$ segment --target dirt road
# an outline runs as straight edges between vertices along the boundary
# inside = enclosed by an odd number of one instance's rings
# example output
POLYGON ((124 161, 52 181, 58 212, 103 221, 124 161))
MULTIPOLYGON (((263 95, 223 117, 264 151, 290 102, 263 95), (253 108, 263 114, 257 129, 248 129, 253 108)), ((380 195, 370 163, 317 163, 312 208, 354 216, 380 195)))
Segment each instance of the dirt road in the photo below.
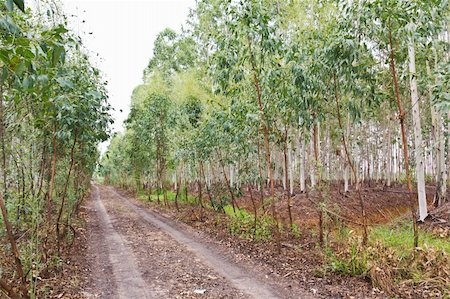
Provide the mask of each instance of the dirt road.
POLYGON ((275 279, 267 269, 245 261, 237 263, 227 250, 208 240, 206 236, 200 234, 188 227, 157 214, 130 198, 123 196, 111 187, 94 185, 92 199, 89 203, 90 216, 88 225, 89 237, 88 260, 91 266, 90 276, 83 295, 88 298, 257 298, 315 298, 298 286, 287 286, 275 279))

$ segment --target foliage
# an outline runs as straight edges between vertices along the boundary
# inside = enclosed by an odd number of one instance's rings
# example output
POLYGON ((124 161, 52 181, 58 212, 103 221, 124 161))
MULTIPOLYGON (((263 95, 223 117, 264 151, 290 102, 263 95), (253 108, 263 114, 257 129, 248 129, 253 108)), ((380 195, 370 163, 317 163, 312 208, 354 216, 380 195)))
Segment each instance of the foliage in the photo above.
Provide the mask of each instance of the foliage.
POLYGON ((243 209, 238 209, 235 213, 230 205, 224 207, 225 214, 229 217, 229 229, 231 234, 240 237, 257 241, 267 241, 272 239, 272 234, 273 220, 269 217, 261 217, 257 220, 256 225, 256 230, 254 224, 254 216, 243 209))
MULTIPOLYGON (((326 205, 327 185, 349 181, 348 168, 352 168, 351 181, 378 180, 389 186, 392 178, 401 183, 410 177, 402 163, 409 161, 413 173, 420 167, 419 160, 409 158, 408 149, 412 148, 411 110, 415 108, 408 100, 411 96, 410 78, 416 78, 419 83, 419 101, 427 154, 431 161, 427 168, 437 182, 436 170, 441 163, 446 170, 448 136, 437 132, 447 132, 448 121, 443 113, 448 112, 448 42, 445 38, 449 18, 448 0, 399 1, 395 0, 321 1, 301 0, 287 1, 253 0, 243 1, 199 0, 182 33, 166 28, 157 37, 149 65, 144 71, 144 81, 133 93, 131 110, 124 133, 114 138, 102 162, 101 172, 107 182, 152 194, 161 194, 166 202, 174 199, 172 191, 198 194, 200 209, 210 206, 229 215, 232 234, 250 237, 256 232, 262 240, 280 231, 275 204, 286 201, 290 213, 290 190, 275 193, 275 187, 290 183, 304 185, 307 197, 310 190, 320 193, 321 241, 332 233, 322 229, 343 212, 335 207, 330 211, 326 205), (253 213, 239 209, 239 196, 247 194, 252 190, 253 213), (400 134, 393 124, 397 119, 406 127, 405 154, 398 147, 400 134), (410 74, 408 51, 415 48, 416 74, 410 74), (444 163, 436 160, 437 143, 443 145, 444 163), (262 217, 267 201, 271 207, 273 221, 262 217), (398 115, 396 98, 404 106, 405 115, 398 115), (258 201, 264 206, 262 211, 255 207, 258 201)), ((370 276, 372 257, 355 239, 342 254, 330 253, 331 270, 351 275, 370 276)), ((371 235, 379 234, 387 242, 387 233, 377 228, 371 235)), ((360 196, 359 207, 354 212, 364 209, 364 198, 360 196)), ((422 242, 433 243, 424 233, 422 242)), ((395 236, 405 237, 412 232, 406 231, 395 236)))
MULTIPOLYGON (((30 8, 25 9, 23 0, 0 1, 0 174, 0 203, 6 202, 4 211, 8 214, 8 219, 3 218, 0 227, 0 235, 9 236, 9 245, 0 245, 11 249, 17 258, 15 262, 15 275, 27 274, 22 280, 21 292, 24 297, 37 295, 40 283, 36 278, 42 275, 41 271, 59 266, 51 262, 60 256, 64 240, 72 238, 70 228, 82 201, 88 193, 91 179, 99 156, 97 145, 109 137, 109 126, 112 122, 104 82, 99 71, 92 65, 79 37, 69 30, 64 16, 46 4, 42 4, 41 9, 48 12, 46 17, 34 13, 30 8), (15 247, 13 235, 22 235, 15 247), (6 229, 10 223, 11 229, 6 229)), ((0 279, 10 280, 14 271, 8 268, 0 275, 0 279)))
POLYGON ((401 294, 404 287, 408 285, 426 285, 425 289, 436 295, 445 297, 448 293, 448 286, 450 282, 447 278, 450 270, 449 266, 450 250, 448 238, 439 238, 423 230, 419 230, 421 243, 419 248, 414 248, 411 235, 412 225, 404 220, 400 220, 390 224, 376 227, 370 232, 369 246, 365 248, 361 246, 361 240, 355 237, 351 231, 346 230, 344 234, 340 234, 340 238, 334 238, 334 245, 324 250, 325 260, 324 266, 316 271, 316 275, 322 276, 329 271, 347 275, 368 277, 373 285, 385 291, 390 295, 401 294))

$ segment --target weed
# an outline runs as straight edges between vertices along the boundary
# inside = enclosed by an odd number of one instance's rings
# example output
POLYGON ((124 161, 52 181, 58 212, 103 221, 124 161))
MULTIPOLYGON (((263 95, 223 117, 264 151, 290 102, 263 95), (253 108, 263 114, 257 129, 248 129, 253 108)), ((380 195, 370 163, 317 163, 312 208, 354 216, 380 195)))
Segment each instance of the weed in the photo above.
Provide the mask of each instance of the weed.
POLYGON ((291 227, 291 232, 294 237, 299 238, 300 238, 301 234, 300 228, 299 228, 297 224, 293 224, 291 227))
POLYGON ((364 249, 361 244, 361 240, 358 238, 352 237, 354 238, 349 239, 348 245, 343 251, 339 252, 335 252, 329 247, 325 247, 324 252, 326 257, 326 261, 325 266, 327 270, 338 273, 346 275, 355 276, 361 276, 366 277, 368 270, 368 258, 367 253, 364 249))
POLYGON ((347 275, 368 277, 372 282, 373 286, 382 289, 388 294, 392 295, 399 294, 402 286, 420 284, 441 297, 449 296, 450 282, 449 276, 450 270, 450 244, 446 238, 439 238, 423 230, 419 230, 420 240, 420 248, 413 248, 412 225, 409 221, 401 220, 388 225, 375 227, 371 230, 368 247, 362 247, 359 239, 354 237, 351 230, 342 228, 333 234, 335 243, 333 248, 329 247, 324 248, 325 262, 323 266, 315 272, 319 275, 324 275, 329 271, 347 275))
POLYGON ((265 216, 257 218, 255 230, 255 221, 254 216, 243 209, 236 209, 236 214, 233 210, 232 205, 227 205, 223 207, 225 213, 228 217, 230 219, 229 226, 230 233, 233 235, 242 237, 247 239, 262 240, 270 240, 272 236, 271 229, 273 226, 273 220, 269 217, 265 216))
MULTIPOLYGON (((142 191, 138 192, 138 198, 141 200, 146 201, 150 201, 152 202, 157 201, 158 195, 161 201, 163 197, 163 191, 159 191, 159 195, 157 189, 150 194, 148 192, 142 191)), ((189 195, 188 196, 187 201, 186 199, 183 192, 183 195, 179 194, 178 197, 178 201, 192 204, 196 204, 198 202, 197 201, 196 197, 189 195)), ((170 203, 175 201, 176 193, 171 191, 167 191, 167 199, 170 203)))

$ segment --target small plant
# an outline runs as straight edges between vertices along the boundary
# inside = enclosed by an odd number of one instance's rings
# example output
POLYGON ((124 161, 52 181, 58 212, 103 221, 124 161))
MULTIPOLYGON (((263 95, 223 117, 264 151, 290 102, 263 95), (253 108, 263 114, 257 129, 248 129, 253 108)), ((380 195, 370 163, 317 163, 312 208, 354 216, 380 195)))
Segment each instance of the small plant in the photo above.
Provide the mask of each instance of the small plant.
POLYGON ((293 224, 291 227, 291 232, 294 237, 299 238, 300 238, 301 234, 301 232, 297 224, 293 224))
POLYGON ((235 236, 239 236, 248 239, 252 239, 256 241, 265 240, 270 240, 272 236, 271 228, 273 227, 273 220, 269 217, 265 216, 263 217, 259 217, 256 223, 256 230, 254 224, 254 216, 243 209, 237 209, 235 214, 231 205, 224 206, 224 211, 230 220, 229 225, 229 229, 231 234, 235 236))
POLYGON ((335 252, 329 247, 325 248, 324 252, 326 257, 326 268, 330 271, 346 275, 357 276, 366 276, 368 271, 368 267, 367 252, 363 247, 360 238, 350 238, 347 244, 348 246, 341 251, 335 252))

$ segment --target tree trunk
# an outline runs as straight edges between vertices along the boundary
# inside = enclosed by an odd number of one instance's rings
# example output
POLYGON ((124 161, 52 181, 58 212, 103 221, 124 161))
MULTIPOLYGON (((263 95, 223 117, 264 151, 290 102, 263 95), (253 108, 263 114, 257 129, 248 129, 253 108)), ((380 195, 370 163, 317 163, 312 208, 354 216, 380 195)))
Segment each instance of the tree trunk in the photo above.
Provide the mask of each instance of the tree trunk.
MULTIPOLYGON (((442 119, 441 113, 436 110, 432 102, 433 95, 432 94, 432 87, 430 83, 429 88, 429 93, 431 109, 432 123, 432 133, 434 145, 432 148, 436 162, 436 192, 433 201, 434 206, 438 207, 447 201, 447 171, 445 157, 445 133, 444 135, 445 128, 442 119)), ((427 66, 427 73, 431 78, 431 71, 427 60, 426 68, 427 66)), ((434 50, 435 64, 437 68, 437 54, 434 50)))
POLYGON ((257 95, 257 100, 259 108, 260 114, 260 120, 263 130, 264 140, 264 144, 266 155, 267 169, 268 167, 270 185, 271 201, 271 207, 272 213, 275 223, 275 228, 274 226, 278 253, 282 252, 281 251, 281 239, 278 218, 277 213, 275 207, 275 194, 274 183, 273 172, 271 164, 271 156, 269 144, 269 133, 268 126, 265 119, 263 105, 261 95, 261 91, 257 74, 257 70, 254 59, 250 40, 249 38, 249 49, 251 57, 251 60, 253 75, 254 82, 257 95))
POLYGON ((424 221, 428 214, 427 210, 427 206, 425 184, 424 161, 421 122, 420 117, 419 98, 418 94, 416 77, 415 52, 414 44, 411 40, 408 46, 410 81, 412 111, 414 128, 415 156, 418 199, 419 207, 419 220, 424 221))
POLYGON ((261 206, 263 211, 264 214, 265 212, 264 193, 264 181, 262 173, 261 161, 260 154, 260 144, 259 135, 258 137, 257 142, 258 148, 257 146, 258 162, 259 180, 259 189, 261 206))
POLYGON ((288 170, 289 180, 289 191, 292 196, 294 193, 294 172, 295 162, 293 156, 292 150, 292 146, 290 142, 288 144, 288 166, 289 172, 288 170))
POLYGON ((63 192, 61 196, 61 201, 56 222, 57 248, 59 254, 60 251, 60 242, 62 237, 60 233, 60 223, 64 207, 69 183, 74 163, 75 163, 74 154, 74 150, 77 142, 78 132, 76 128, 75 127, 74 135, 74 139, 70 154, 70 158, 71 160, 68 173, 65 182, 63 192))
POLYGON ((344 171, 343 175, 344 179, 344 193, 347 193, 349 190, 349 166, 347 161, 348 160, 344 158, 345 153, 342 149, 341 152, 343 155, 344 167, 344 171))
POLYGON ((48 193, 47 202, 47 219, 49 224, 51 223, 52 213, 52 200, 54 188, 54 183, 56 174, 57 154, 57 135, 56 137, 57 129, 57 124, 56 111, 54 112, 53 123, 52 143, 53 147, 52 159, 51 170, 51 174, 48 193))
POLYGON ((334 91, 335 99, 336 103, 336 107, 338 122, 341 133, 342 142, 347 159, 348 164, 350 167, 355 177, 355 188, 358 192, 358 196, 361 212, 361 216, 363 224, 363 245, 367 244, 368 237, 367 224, 367 220, 365 208, 360 188, 359 181, 357 177, 356 170, 353 163, 348 149, 341 117, 340 112, 339 98, 337 92, 336 74, 333 75, 334 91))
MULTIPOLYGON (((205 185, 208 197, 209 200, 212 208, 215 208, 215 205, 212 197, 210 188, 209 184, 206 183, 205 185)), ((203 163, 204 162, 200 161, 201 173, 202 173, 205 180, 207 180, 204 169, 203 163)))
POLYGON ((6 229, 7 235, 8 238, 11 246, 11 250, 14 256, 17 274, 23 285, 25 285, 25 279, 19 251, 17 245, 16 241, 14 237, 11 225, 8 219, 8 215, 3 197, 1 193, 0 194, 0 207, 2 214, 3 222, 6 229))
POLYGON ((306 187, 305 174, 305 164, 306 150, 304 138, 303 139, 300 132, 299 136, 300 158, 300 171, 300 188, 301 192, 305 192, 306 187))
POLYGON ((256 238, 257 228, 257 209, 255 201, 253 197, 252 189, 250 184, 248 185, 248 189, 250 196, 250 198, 252 203, 254 216, 253 231, 254 231, 253 236, 253 240, 257 239, 256 238))
POLYGON ((198 199, 200 206, 203 212, 204 207, 202 197, 202 168, 203 168, 201 163, 199 163, 198 174, 198 186, 199 190, 198 199))
POLYGON ((315 159, 316 155, 315 137, 315 133, 314 126, 310 128, 310 151, 309 158, 310 176, 310 180, 311 188, 314 188, 316 185, 316 174, 317 160, 315 159))
POLYGON ((226 174, 226 170, 225 167, 220 150, 216 149, 222 169, 223 173, 226 183, 226 185, 230 194, 232 206, 234 214, 236 214, 236 208, 240 209, 239 208, 235 200, 235 196, 228 178, 226 174))
POLYGON ((395 65, 395 52, 393 46, 392 34, 390 30, 389 32, 390 61, 390 62, 393 79, 394 87, 394 91, 396 98, 397 103, 402 140, 404 156, 404 160, 406 175, 407 179, 408 191, 410 202, 411 216, 413 224, 414 242, 414 247, 418 247, 418 233, 416 219, 416 203, 413 197, 412 182, 411 176, 409 170, 409 162, 408 147, 406 135, 406 130, 404 122, 405 116, 401 102, 399 89, 395 65))
POLYGON ((0 85, 0 137, 2 156, 2 164, 3 186, 3 192, 6 196, 7 192, 7 164, 6 154, 5 133, 5 127, 4 116, 3 95, 3 87, 4 86, 0 85))
POLYGON ((386 147, 387 147, 386 151, 387 157, 386 174, 387 184, 386 182, 387 187, 390 187, 391 185, 391 181, 392 159, 392 145, 391 138, 392 140, 391 133, 391 122, 389 117, 388 123, 388 127, 386 147))
POLYGON ((289 164, 287 152, 288 150, 288 130, 287 123, 285 126, 284 147, 283 151, 284 155, 284 175, 285 173, 284 179, 286 183, 285 193, 287 201, 287 207, 289 219, 289 223, 291 230, 293 225, 293 221, 291 209, 291 196, 288 176, 289 172, 288 167, 289 169, 289 164))

